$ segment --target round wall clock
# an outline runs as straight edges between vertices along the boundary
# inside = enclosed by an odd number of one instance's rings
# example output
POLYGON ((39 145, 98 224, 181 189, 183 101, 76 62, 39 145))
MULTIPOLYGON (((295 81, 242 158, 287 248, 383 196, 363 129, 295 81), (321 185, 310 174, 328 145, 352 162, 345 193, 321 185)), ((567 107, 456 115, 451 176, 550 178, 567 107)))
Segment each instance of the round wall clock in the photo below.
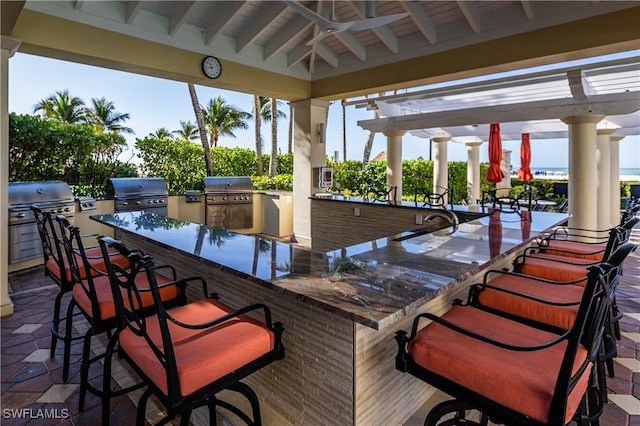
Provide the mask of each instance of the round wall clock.
POLYGON ((222 69, 221 64, 219 59, 213 56, 208 56, 203 59, 202 65, 202 69, 205 75, 209 78, 213 79, 218 78, 221 74, 222 69))

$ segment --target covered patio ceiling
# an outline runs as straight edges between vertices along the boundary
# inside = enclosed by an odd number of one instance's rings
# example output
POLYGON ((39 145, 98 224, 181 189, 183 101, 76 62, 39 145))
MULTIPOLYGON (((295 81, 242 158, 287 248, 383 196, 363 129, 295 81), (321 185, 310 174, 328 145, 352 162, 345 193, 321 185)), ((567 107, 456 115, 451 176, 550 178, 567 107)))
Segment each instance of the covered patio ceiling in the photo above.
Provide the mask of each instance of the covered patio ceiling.
POLYGON ((597 127, 615 129, 614 136, 640 135, 640 56, 635 55, 624 58, 534 72, 520 72, 514 75, 434 88, 427 88, 394 95, 352 100, 349 104, 372 109, 377 108, 381 118, 361 121, 357 123, 364 128, 378 132, 393 130, 405 130, 416 136, 427 138, 450 137, 455 141, 462 142, 487 140, 490 123, 500 123, 502 139, 519 140, 522 133, 529 133, 532 139, 554 139, 567 138, 568 129, 566 124, 561 121, 562 117, 585 114, 601 114, 607 117, 597 127))
POLYGON ((497 72, 628 50, 637 48, 640 37, 640 1, 356 1, 350 0, 288 1, 43 1, 1 1, 1 34, 19 40, 21 52, 231 90, 289 100, 312 98, 333 100, 497 72), (223 72, 217 80, 207 79, 200 70, 204 55, 215 55, 221 59, 223 72), (355 32, 352 22, 389 16, 397 15, 395 20, 355 32))

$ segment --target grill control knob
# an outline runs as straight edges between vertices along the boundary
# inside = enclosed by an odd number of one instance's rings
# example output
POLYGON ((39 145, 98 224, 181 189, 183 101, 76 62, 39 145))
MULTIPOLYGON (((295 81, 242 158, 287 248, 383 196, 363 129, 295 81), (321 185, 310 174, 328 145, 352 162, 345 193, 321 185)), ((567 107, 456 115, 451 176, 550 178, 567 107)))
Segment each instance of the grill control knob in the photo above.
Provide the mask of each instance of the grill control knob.
POLYGON ((223 199, 221 200, 226 201, 227 199, 227 197, 225 196, 221 198, 223 199))
POLYGON ((152 200, 148 200, 147 203, 148 204, 152 204, 152 200))
POLYGON ((164 205, 165 201, 164 199, 160 199, 159 201, 162 205, 163 203, 164 205))
POLYGON ((128 204, 127 200, 126 202, 125 200, 122 204, 123 206, 127 206, 128 204))
POLYGON ((69 212, 72 210, 68 207, 66 207, 65 209, 64 207, 64 212, 69 212))

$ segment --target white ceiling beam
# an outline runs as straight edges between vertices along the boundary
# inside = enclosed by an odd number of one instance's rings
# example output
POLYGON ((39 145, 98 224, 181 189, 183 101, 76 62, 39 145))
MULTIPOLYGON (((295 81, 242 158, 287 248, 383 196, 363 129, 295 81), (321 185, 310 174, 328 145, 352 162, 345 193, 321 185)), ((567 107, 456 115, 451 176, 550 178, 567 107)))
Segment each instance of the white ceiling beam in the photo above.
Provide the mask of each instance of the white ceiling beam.
POLYGON ((266 42, 263 48, 264 54, 263 60, 266 60, 278 53, 292 40, 298 37, 312 25, 315 25, 308 20, 301 17, 295 19, 289 23, 266 42))
POLYGON ((595 95, 596 91, 586 78, 582 70, 580 69, 575 69, 567 72, 567 77, 571 93, 574 98, 578 100, 584 100, 591 96, 595 95))
POLYGON ((528 20, 533 20, 535 17, 532 7, 531 2, 528 0, 521 0, 521 5, 526 16, 528 20))
POLYGON ((601 115, 608 116, 615 115, 630 114, 640 110, 640 103, 638 103, 638 92, 625 92, 616 94, 598 95, 582 101, 571 99, 559 99, 512 104, 448 111, 400 116, 358 121, 358 125, 364 129, 376 132, 382 132, 392 130, 418 130, 438 127, 442 128, 446 127, 507 122, 555 119, 572 116, 589 115, 601 115))
POLYGON ((236 53, 238 53, 254 41, 265 31, 266 31, 270 24, 278 18, 287 8, 286 4, 279 2, 268 2, 266 7, 260 11, 260 13, 258 17, 244 26, 244 29, 236 40, 236 53))
POLYGON ((430 44, 435 44, 437 40, 437 28, 435 24, 423 10, 419 2, 403 1, 401 4, 405 10, 409 13, 409 15, 423 35, 430 44))
POLYGON ((334 34, 360 61, 366 61, 366 48, 354 35, 347 31, 334 34))
POLYGON ((126 1, 125 20, 126 24, 132 24, 138 14, 142 8, 142 1, 126 1))
MULTIPOLYGON (((390 52, 394 53, 398 53, 399 49, 399 45, 398 40, 394 33, 386 26, 381 26, 371 29, 371 30, 389 50, 390 52)), ((358 19, 366 19, 366 14, 364 8, 362 8, 350 1, 346 2, 348 3, 358 16, 358 19)))
POLYGON ((239 12, 245 4, 245 2, 237 1, 230 1, 226 2, 213 2, 212 4, 216 9, 215 17, 205 29, 204 39, 205 45, 210 45, 214 40, 230 22, 235 14, 239 12))
POLYGON ((334 68, 338 68, 338 56, 332 51, 320 43, 315 43, 315 53, 327 62, 327 63, 334 68))
POLYGON ((473 2, 469 1, 461 0, 463 1, 457 1, 457 5, 461 10, 473 32, 477 34, 481 31, 480 15, 476 6, 473 2))
POLYGON ((287 54, 287 64, 288 68, 291 68, 303 60, 311 54, 312 48, 304 44, 300 44, 287 54))
POLYGON ((179 30, 186 20, 186 18, 196 3, 196 1, 181 1, 177 3, 175 9, 169 18, 169 33, 171 36, 175 36, 178 30, 179 30))

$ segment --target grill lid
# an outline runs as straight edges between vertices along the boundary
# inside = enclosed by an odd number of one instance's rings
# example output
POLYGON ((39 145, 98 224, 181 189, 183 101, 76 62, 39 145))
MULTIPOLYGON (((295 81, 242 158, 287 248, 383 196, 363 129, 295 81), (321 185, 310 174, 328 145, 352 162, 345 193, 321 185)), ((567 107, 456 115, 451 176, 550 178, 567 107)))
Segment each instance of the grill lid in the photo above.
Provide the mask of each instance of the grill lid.
POLYGON ((213 176, 205 177, 205 193, 208 194, 239 193, 252 192, 252 182, 250 177, 246 176, 225 177, 225 176, 213 176))
POLYGON ((66 182, 56 180, 52 181, 38 181, 10 182, 8 186, 8 201, 10 209, 18 209, 22 208, 27 209, 36 204, 43 205, 59 205, 74 204, 74 198, 69 186, 66 182))
POLYGON ((110 178, 107 183, 106 193, 109 198, 113 198, 117 200, 141 198, 146 197, 168 197, 168 191, 166 183, 163 178, 149 178, 128 177, 124 178, 110 178))

